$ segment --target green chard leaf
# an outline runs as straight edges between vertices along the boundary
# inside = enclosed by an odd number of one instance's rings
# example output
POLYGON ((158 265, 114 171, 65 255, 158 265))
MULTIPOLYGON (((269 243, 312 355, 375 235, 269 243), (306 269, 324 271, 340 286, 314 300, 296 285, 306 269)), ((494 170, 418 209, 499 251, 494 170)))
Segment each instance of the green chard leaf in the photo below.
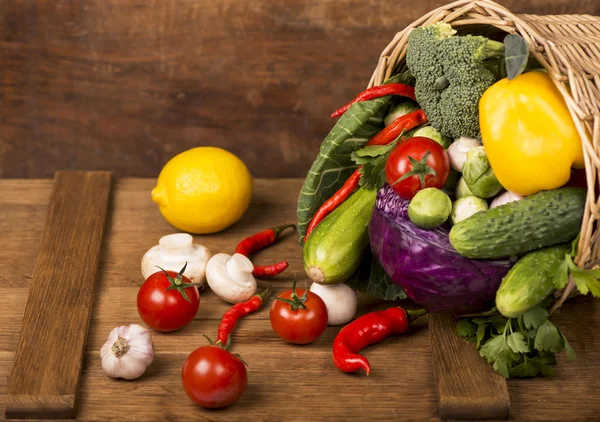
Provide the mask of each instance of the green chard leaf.
POLYGON ((369 296, 385 300, 405 299, 407 296, 401 287, 393 283, 383 268, 373 256, 369 249, 365 254, 358 270, 350 279, 345 282, 348 286, 354 289, 369 296))
MULTIPOLYGON (((319 153, 307 175, 299 196, 297 210, 299 233, 301 242, 312 217, 319 207, 341 187, 358 165, 351 160, 351 153, 363 147, 370 138, 380 131, 383 126, 383 118, 391 96, 386 96, 377 99, 356 103, 345 113, 338 120, 323 142, 319 153)), ((395 76, 385 83, 414 83, 414 78, 407 72, 395 76)))

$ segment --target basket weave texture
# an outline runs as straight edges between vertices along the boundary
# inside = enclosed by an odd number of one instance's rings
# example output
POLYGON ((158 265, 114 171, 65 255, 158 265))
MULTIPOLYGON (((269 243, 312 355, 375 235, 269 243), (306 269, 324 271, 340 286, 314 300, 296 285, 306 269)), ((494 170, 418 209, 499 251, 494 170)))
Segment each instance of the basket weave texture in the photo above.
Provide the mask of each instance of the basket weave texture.
MULTIPOLYGON (((381 54, 377 67, 370 80, 368 87, 379 85, 405 66, 404 59, 406 54, 408 35, 414 27, 427 25, 441 21, 449 23, 456 28, 467 26, 475 28, 496 28, 507 33, 518 33, 525 39, 530 51, 547 71, 564 98, 581 136, 584 153, 588 191, 576 262, 582 268, 596 268, 600 262, 600 232, 597 222, 600 217, 600 203, 596 194, 596 185, 599 181, 600 173, 600 17, 588 15, 515 15, 501 5, 489 0, 459 0, 431 11, 398 33, 381 54)), ((550 311, 555 311, 574 291, 575 283, 571 279, 566 288, 558 296, 550 311)))

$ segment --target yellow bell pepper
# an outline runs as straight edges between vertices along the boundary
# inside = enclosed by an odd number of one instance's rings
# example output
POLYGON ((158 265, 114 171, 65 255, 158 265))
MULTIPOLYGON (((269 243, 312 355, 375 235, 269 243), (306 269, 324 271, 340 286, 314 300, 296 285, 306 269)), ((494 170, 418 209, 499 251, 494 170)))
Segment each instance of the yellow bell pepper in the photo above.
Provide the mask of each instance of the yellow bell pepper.
POLYGON ((584 163, 581 139, 562 96, 548 75, 543 72, 535 71, 522 74, 510 81, 506 78, 499 81, 484 92, 479 104, 479 116, 482 139, 490 164, 502 186, 512 192, 522 195, 531 195, 543 190, 556 189, 569 181, 571 166, 582 168, 584 163))

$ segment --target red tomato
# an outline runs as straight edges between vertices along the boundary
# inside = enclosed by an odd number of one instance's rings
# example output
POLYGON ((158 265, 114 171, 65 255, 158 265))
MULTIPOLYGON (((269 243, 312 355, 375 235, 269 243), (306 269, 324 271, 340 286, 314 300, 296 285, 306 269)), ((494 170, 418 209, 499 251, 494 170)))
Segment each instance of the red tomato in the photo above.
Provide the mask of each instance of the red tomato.
POLYGON ((419 191, 428 187, 442 188, 448 177, 450 170, 449 157, 443 147, 433 140, 425 137, 413 137, 399 144, 390 154, 387 160, 385 169, 386 179, 388 183, 396 193, 405 198, 410 199, 419 191))
POLYGON ((296 292, 295 283, 291 290, 284 291, 273 303, 270 310, 270 318, 272 327, 275 333, 282 339, 290 343, 299 344, 307 344, 312 342, 321 336, 327 325, 328 316, 326 306, 322 299, 317 295, 311 292, 301 289, 296 292))
POLYGON ((194 318, 198 310, 200 297, 197 287, 186 277, 182 275, 183 269, 179 274, 172 271, 160 271, 149 276, 139 290, 137 298, 137 309, 142 320, 151 328, 157 331, 164 332, 175 331, 189 324, 194 318), (170 286, 180 286, 176 289, 167 290, 170 286))
POLYGON ((182 371, 182 380, 184 389, 188 397, 194 402, 205 408, 223 408, 229 406, 237 401, 245 391, 247 383, 247 374, 245 366, 241 359, 219 346, 210 345, 201 347, 195 350, 189 355, 184 363, 182 371))

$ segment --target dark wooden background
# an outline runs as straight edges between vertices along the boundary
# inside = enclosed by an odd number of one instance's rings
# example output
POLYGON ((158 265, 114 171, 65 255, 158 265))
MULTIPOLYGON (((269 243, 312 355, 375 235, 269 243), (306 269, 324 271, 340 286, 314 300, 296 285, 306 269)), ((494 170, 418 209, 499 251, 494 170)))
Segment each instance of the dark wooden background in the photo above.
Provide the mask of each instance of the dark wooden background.
MULTIPOLYGON (((443 0, 93 0, 0 0, 0 177, 15 178, 51 177, 56 169, 108 169, 120 176, 156 176, 164 163, 178 152, 199 145, 219 145, 241 156, 256 177, 303 177, 332 123, 327 115, 365 87, 382 51, 398 30, 428 11, 442 4, 443 0)), ((515 12, 543 14, 576 13, 600 14, 600 0, 503 0, 503 4, 515 12)))

